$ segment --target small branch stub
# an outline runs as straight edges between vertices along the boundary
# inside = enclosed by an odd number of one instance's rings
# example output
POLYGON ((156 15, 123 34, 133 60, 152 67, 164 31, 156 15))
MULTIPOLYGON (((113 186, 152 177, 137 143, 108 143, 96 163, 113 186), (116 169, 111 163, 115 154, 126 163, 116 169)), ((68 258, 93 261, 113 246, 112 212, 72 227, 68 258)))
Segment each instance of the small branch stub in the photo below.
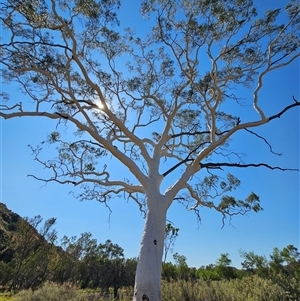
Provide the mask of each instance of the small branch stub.
POLYGON ((142 301, 149 301, 149 298, 145 293, 142 297, 142 301))

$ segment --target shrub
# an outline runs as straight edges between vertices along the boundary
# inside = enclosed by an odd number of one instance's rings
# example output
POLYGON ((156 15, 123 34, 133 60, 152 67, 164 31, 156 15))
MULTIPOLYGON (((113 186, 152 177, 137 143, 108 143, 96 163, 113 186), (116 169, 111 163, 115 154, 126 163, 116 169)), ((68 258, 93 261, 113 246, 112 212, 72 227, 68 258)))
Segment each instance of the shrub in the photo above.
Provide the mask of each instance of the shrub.
POLYGON ((22 291, 15 295, 12 301, 84 301, 86 300, 83 295, 79 294, 73 286, 67 285, 59 285, 51 283, 45 283, 42 287, 34 291, 30 290, 26 290, 22 291))
MULTIPOLYGON (((28 290, 21 291, 13 297, 10 301, 94 301, 105 300, 109 301, 114 299, 112 294, 105 295, 105 296, 98 292, 85 290, 80 290, 73 286, 69 284, 65 284, 63 285, 51 283, 48 282, 38 289, 34 291, 28 290)), ((125 290, 120 290, 120 297, 116 300, 121 301, 132 301, 132 290, 129 291, 125 290)))
MULTIPOLYGON (((281 279, 281 285, 273 279, 268 279, 262 278, 257 275, 246 276, 241 279, 222 280, 218 281, 208 280, 192 280, 188 281, 184 280, 171 280, 162 282, 162 301, 300 301, 298 291, 300 285, 296 279, 290 279, 289 284, 281 279)), ((29 290, 20 292, 9 300, 12 301, 88 301, 113 300, 113 294, 108 294, 104 296, 99 293, 92 291, 82 291, 71 285, 59 285, 51 283, 47 283, 36 291, 29 290)), ((118 301, 128 301, 132 300, 132 288, 125 290, 120 290, 118 301)))
POLYGON ((1 293, 0 294, 0 301, 12 301, 11 296, 10 294, 6 293, 7 294, 1 293))
POLYGON ((261 278, 257 275, 246 277, 241 279, 214 281, 205 281, 201 280, 195 281, 182 281, 184 280, 169 282, 163 282, 162 287, 162 300, 165 301, 276 301, 295 300, 293 299, 288 299, 285 290, 277 284, 270 280, 261 278))
POLYGON ((300 277, 296 277, 298 276, 296 274, 295 277, 291 277, 283 273, 279 272, 280 273, 271 273, 270 276, 270 280, 274 283, 275 283, 285 291, 285 300, 290 301, 299 301, 300 299, 300 277))

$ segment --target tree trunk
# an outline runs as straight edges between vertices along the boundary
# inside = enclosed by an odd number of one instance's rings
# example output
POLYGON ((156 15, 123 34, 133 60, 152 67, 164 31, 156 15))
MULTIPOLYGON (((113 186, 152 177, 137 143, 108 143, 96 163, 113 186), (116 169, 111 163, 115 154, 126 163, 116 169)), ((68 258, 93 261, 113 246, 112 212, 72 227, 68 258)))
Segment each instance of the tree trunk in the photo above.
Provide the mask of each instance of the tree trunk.
POLYGON ((167 206, 163 196, 160 195, 155 198, 148 199, 148 210, 143 233, 141 243, 140 251, 136 273, 134 295, 133 301, 140 301, 144 300, 155 301, 161 301, 161 281, 162 261, 164 242, 165 235, 166 217, 167 206))

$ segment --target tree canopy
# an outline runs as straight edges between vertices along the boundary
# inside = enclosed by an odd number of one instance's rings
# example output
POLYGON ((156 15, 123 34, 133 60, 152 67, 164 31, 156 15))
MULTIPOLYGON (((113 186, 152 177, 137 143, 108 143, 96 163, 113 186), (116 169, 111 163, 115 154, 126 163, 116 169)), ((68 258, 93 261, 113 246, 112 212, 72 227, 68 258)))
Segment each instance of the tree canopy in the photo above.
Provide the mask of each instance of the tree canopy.
MULTIPOLYGON (((0 116, 6 119, 25 116, 49 118, 56 121, 56 129, 37 148, 32 148, 34 159, 51 172, 49 178, 33 177, 42 181, 79 186, 83 189, 76 197, 82 200, 95 200, 107 204, 112 197, 121 195, 133 200, 147 216, 140 258, 140 263, 147 256, 159 266, 162 256, 167 210, 174 200, 183 203, 187 209, 195 211, 200 219, 199 208, 206 207, 220 212, 224 222, 226 217, 262 210, 259 196, 252 191, 242 200, 234 196, 233 191, 239 187, 241 181, 227 170, 231 168, 263 167, 271 169, 287 170, 293 168, 273 166, 265 162, 245 162, 239 152, 230 149, 230 141, 238 131, 264 141, 269 149, 274 153, 268 140, 255 132, 255 128, 273 121, 300 104, 293 95, 286 95, 290 101, 277 112, 271 114, 265 109, 270 100, 260 98, 266 75, 293 62, 300 57, 300 4, 298 0, 292 1, 284 8, 284 22, 281 22, 281 9, 273 9, 261 14, 250 0, 205 1, 189 0, 146 0, 141 2, 141 15, 149 21, 149 32, 138 36, 132 28, 121 27, 117 13, 121 4, 118 0, 32 1, 9 0, 1 3, 1 19, 3 27, 0 56, 3 79, 8 83, 14 83, 26 97, 21 102, 6 84, 3 89, 0 116), (42 152, 45 142, 55 145, 58 153, 55 158, 45 159, 42 152), (111 162, 117 162, 130 172, 122 177, 112 166, 111 162), (253 95, 245 101, 253 106, 245 110, 242 101, 244 88, 253 95), (145 255, 151 249, 151 256, 145 255)), ((159 299, 159 294, 153 293, 154 299, 159 299)), ((160 267, 155 277, 160 277, 160 267)), ((160 286, 153 280, 152 286, 160 286)))
MULTIPOLYGON (((176 173, 177 182, 170 186, 168 192, 172 197, 190 203, 189 208, 196 209, 199 205, 216 209, 224 215, 242 213, 251 209, 259 212, 258 196, 253 193, 243 201, 226 194, 239 186, 239 180, 230 173, 223 179, 213 172, 228 167, 258 167, 279 168, 270 166, 266 163, 243 163, 238 153, 231 152, 228 147, 231 136, 242 129, 256 136, 251 129, 278 118, 289 109, 299 104, 297 100, 270 117, 265 114, 259 96, 266 75, 274 70, 285 66, 299 57, 299 1, 293 1, 285 7, 288 19, 287 24, 277 24, 277 18, 281 9, 269 10, 261 17, 251 1, 178 1, 143 1, 141 11, 145 17, 155 16, 156 21, 147 36, 139 38, 129 28, 122 31, 118 28, 117 10, 120 5, 119 1, 69 1, 36 1, 30 2, 10 1, 2 4, 2 19, 4 30, 1 48, 2 77, 8 82, 17 82, 21 91, 31 98, 34 102, 19 102, 9 105, 4 102, 1 106, 1 116, 5 118, 20 116, 43 116, 76 126, 75 139, 63 137, 61 131, 55 131, 48 138, 48 142, 59 145, 58 157, 47 161, 40 158, 42 145, 34 150, 35 159, 53 172, 53 177, 43 180, 83 185, 83 193, 79 195, 80 200, 93 199, 104 202, 113 195, 124 193, 144 208, 143 196, 150 167, 159 170, 156 175, 159 186, 171 173, 176 173), (240 86, 253 89, 253 106, 258 116, 251 121, 231 113, 225 103, 234 106, 240 102, 239 91, 232 93, 233 89, 240 86), (105 161, 109 153, 130 170, 134 177, 113 180, 108 164, 98 164, 103 157, 105 161), (187 182, 192 175, 203 170, 210 172, 193 186, 187 182), (162 165, 164 159, 170 163, 162 165), (215 205, 214 198, 220 199, 215 205)), ((2 93, 3 99, 9 101, 9 93, 4 89, 2 93)))

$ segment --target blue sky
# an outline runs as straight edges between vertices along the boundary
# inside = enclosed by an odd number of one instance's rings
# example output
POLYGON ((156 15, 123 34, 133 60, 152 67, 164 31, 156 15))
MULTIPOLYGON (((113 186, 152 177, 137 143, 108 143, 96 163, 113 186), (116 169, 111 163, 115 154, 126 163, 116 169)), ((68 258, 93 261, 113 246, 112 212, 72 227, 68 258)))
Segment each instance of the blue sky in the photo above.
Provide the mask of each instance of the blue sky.
MULTIPOLYGON (((33 217, 39 214, 45 219, 52 217, 57 217, 56 228, 60 238, 64 235, 71 236, 90 231, 99 243, 109 239, 118 244, 124 249, 126 257, 137 257, 144 220, 136 205, 121 198, 114 199, 110 204, 112 210, 111 214, 103 205, 96 202, 80 202, 69 193, 73 187, 50 183, 46 185, 27 176, 28 174, 43 175, 44 171, 40 165, 34 161, 28 145, 36 145, 54 130, 55 124, 52 120, 32 118, 20 118, 13 120, 0 120, 1 134, 1 174, 0 201, 6 204, 8 208, 22 216, 33 217)), ((227 225, 222 229, 221 215, 206 208, 200 211, 202 222, 199 224, 194 213, 186 211, 182 205, 174 203, 168 212, 168 217, 180 231, 173 251, 186 256, 189 265, 197 267, 215 262, 221 253, 229 253, 234 265, 239 266, 242 260, 239 255, 239 249, 267 255, 271 253, 274 247, 282 248, 289 244, 299 247, 299 172, 273 171, 262 168, 257 169, 230 170, 242 181, 241 188, 235 192, 237 197, 244 198, 252 191, 259 195, 264 211, 246 216, 233 218, 232 225, 227 225)), ((271 165, 293 168, 299 168, 300 109, 297 108, 289 111, 279 119, 275 120, 256 131, 268 139, 275 151, 284 154, 279 157, 271 154, 264 143, 250 135, 240 134, 234 136, 231 148, 240 150, 246 153, 245 161, 253 163, 265 162, 271 165)), ((278 70, 268 77, 260 97, 267 115, 273 115, 292 102, 292 94, 299 100, 299 60, 286 68, 278 70)), ((122 20, 141 30, 148 30, 144 26, 144 21, 133 18, 138 10, 138 1, 133 1, 128 5, 123 3, 122 20)), ((268 1, 260 3, 261 8, 282 7, 287 1, 268 1)), ((25 96, 15 94, 17 101, 24 101, 25 96)), ((251 89, 246 96, 252 98, 251 89)), ((15 86, 11 85, 10 89, 15 91, 15 86)))

